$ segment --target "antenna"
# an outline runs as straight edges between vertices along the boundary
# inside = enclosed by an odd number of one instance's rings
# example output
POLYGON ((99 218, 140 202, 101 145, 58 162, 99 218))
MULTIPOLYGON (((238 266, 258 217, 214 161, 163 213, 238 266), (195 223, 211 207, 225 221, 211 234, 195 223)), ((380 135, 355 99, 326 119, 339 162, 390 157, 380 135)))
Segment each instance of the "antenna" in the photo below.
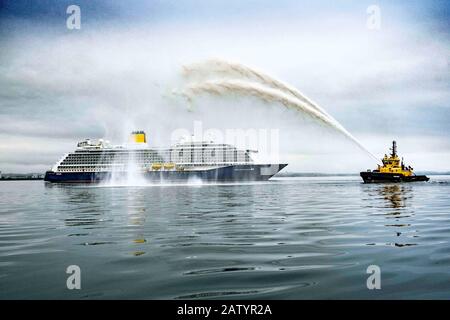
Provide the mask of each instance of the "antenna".
POLYGON ((392 146, 392 157, 395 157, 397 153, 396 141, 393 141, 392 146))

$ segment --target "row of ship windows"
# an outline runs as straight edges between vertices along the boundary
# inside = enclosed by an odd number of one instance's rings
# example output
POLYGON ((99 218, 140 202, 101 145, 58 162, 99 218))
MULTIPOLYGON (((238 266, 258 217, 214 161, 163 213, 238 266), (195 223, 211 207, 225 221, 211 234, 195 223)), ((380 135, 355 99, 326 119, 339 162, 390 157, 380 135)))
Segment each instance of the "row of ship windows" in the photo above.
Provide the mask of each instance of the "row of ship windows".
POLYGON ((148 162, 170 162, 170 160, 185 159, 209 159, 213 160, 218 159, 250 159, 249 155, 226 155, 218 154, 220 155, 203 156, 194 154, 192 155, 187 155, 183 157, 159 158, 161 157, 155 158, 145 158, 125 159, 117 158, 113 159, 107 158, 89 158, 85 159, 75 158, 67 158, 62 161, 67 162, 65 161, 74 162, 87 162, 91 161, 98 162, 121 162, 119 161, 125 162, 129 161, 148 162))
POLYGON ((124 151, 118 150, 109 150, 111 151, 105 150, 83 151, 75 151, 74 154, 106 154, 104 155, 113 154, 166 154, 183 151, 189 152, 194 151, 204 151, 217 150, 222 152, 225 151, 235 152, 237 151, 242 152, 246 152, 243 150, 239 150, 235 148, 223 148, 219 147, 217 148, 179 148, 167 150, 122 150, 124 151))
MULTIPOLYGON (((202 145, 190 144, 185 146, 181 146, 169 149, 155 149, 151 150, 143 149, 132 150, 128 149, 102 149, 82 150, 77 150, 74 152, 79 154, 84 153, 106 153, 104 154, 111 153, 147 153, 145 154, 154 153, 166 153, 175 152, 181 150, 196 150, 200 149, 204 150, 213 149, 229 150, 233 151, 238 149, 234 147, 230 147, 229 145, 213 144, 215 145, 202 145)), ((243 150, 238 150, 241 151, 243 150)))
MULTIPOLYGON (((219 159, 197 159, 178 159, 175 161, 165 161, 162 159, 151 161, 134 161, 137 163, 160 163, 173 162, 177 163, 184 162, 198 162, 200 163, 215 162, 213 163, 230 161, 235 162, 251 162, 250 158, 237 158, 231 159, 227 158, 219 159)), ((60 164, 70 164, 93 165, 102 164, 111 165, 117 165, 124 164, 127 162, 111 161, 71 161, 65 160, 60 164)))
POLYGON ((247 161, 251 160, 247 153, 243 153, 223 154, 221 153, 217 154, 213 151, 210 155, 208 154, 194 153, 183 155, 180 151, 179 157, 170 157, 166 158, 162 157, 138 157, 134 158, 125 157, 127 158, 119 157, 112 158, 110 157, 73 157, 69 156, 65 159, 64 159, 63 163, 70 162, 85 163, 89 161, 98 162, 108 162, 127 161, 132 160, 137 161, 160 162, 164 162, 164 159, 168 159, 167 162, 180 160, 183 159, 202 159, 202 161, 221 159, 234 159, 236 161, 244 159, 247 161))
MULTIPOLYGON (((172 157, 177 155, 176 153, 171 153, 173 154, 161 155, 162 154, 154 155, 156 154, 150 155, 137 154, 135 155, 126 154, 106 155, 99 154, 93 155, 87 154, 85 155, 75 154, 71 154, 66 158, 75 158, 80 159, 97 158, 114 159, 143 158, 155 157, 156 158, 160 157, 165 158, 172 156, 172 157)), ((217 154, 232 155, 240 154, 238 155, 248 155, 247 153, 240 151, 239 153, 238 151, 216 152, 216 149, 206 153, 201 151, 189 152, 178 151, 178 155, 180 157, 188 155, 194 155, 210 156, 214 157, 217 154)))
MULTIPOLYGON (((240 162, 250 162, 252 161, 248 158, 245 158, 241 159, 233 159, 235 160, 227 159, 220 159, 224 161, 222 161, 215 159, 194 159, 192 162, 189 158, 189 161, 185 161, 181 160, 176 162, 177 163, 185 163, 183 162, 192 163, 203 163, 201 164, 209 163, 213 163, 213 164, 229 162, 233 163, 240 162), (196 161, 199 160, 201 161, 196 161)), ((63 165, 72 165, 93 166, 100 165, 117 166, 124 165, 127 163, 109 162, 105 162, 101 161, 97 162, 73 161, 64 161, 60 164, 63 165)), ((153 162, 138 162, 138 164, 144 165, 150 163, 164 163, 167 161, 155 161, 153 162)))
POLYGON ((164 161, 164 158, 150 158, 144 159, 146 158, 128 159, 114 159, 100 158, 94 159, 96 158, 81 159, 67 158, 62 161, 67 162, 80 162, 84 163, 89 162, 108 162, 112 163, 117 162, 126 162, 130 161, 145 162, 159 162, 164 161))
MULTIPOLYGON (((107 166, 81 166, 76 167, 67 165, 60 165, 62 166, 58 166, 57 170, 60 172, 83 172, 102 171, 111 171, 112 168, 107 166)), ((197 163, 192 163, 188 164, 183 164, 183 167, 187 168, 191 167, 195 167, 201 165, 205 166, 206 165, 217 165, 217 163, 201 163, 203 164, 197 163)), ((236 163, 228 163, 224 162, 219 164, 224 165, 232 165, 236 163)), ((127 169, 124 167, 120 168, 123 169, 127 169)), ((150 169, 149 166, 148 169, 150 169)))

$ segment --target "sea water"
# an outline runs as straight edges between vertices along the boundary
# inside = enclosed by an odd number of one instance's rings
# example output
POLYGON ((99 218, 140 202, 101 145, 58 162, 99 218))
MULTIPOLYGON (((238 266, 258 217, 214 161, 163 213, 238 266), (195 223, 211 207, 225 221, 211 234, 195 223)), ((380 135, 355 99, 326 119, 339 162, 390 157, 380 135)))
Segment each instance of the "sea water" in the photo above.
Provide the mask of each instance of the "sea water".
POLYGON ((116 298, 175 299, 179 298, 262 299, 332 299, 355 298, 361 299, 450 298, 450 176, 431 176, 430 182, 403 184, 363 184, 358 176, 343 177, 281 178, 261 183, 211 184, 207 183, 130 186, 86 185, 61 185, 35 181, 0 182, 0 299, 105 299, 116 298), (78 266, 80 271, 80 289, 68 290, 68 266, 78 266), (368 266, 379 266, 380 289, 367 289, 368 266))

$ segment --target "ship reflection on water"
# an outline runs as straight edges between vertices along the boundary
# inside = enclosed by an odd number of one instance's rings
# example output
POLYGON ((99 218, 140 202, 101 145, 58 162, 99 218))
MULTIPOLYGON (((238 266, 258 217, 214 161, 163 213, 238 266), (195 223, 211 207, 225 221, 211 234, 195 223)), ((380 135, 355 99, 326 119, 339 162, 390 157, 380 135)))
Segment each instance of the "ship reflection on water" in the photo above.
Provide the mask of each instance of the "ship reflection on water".
POLYGON ((128 204, 127 208, 128 226, 130 228, 133 240, 132 241, 133 250, 131 253, 135 256, 140 256, 146 254, 145 248, 144 248, 147 241, 145 237, 145 225, 147 217, 147 209, 145 205, 145 194, 141 192, 137 192, 133 189, 128 190, 127 197, 128 204))
MULTIPOLYGON (((412 191, 411 187, 406 185, 392 184, 388 184, 386 185, 381 185, 381 188, 379 190, 380 195, 386 200, 386 207, 394 209, 407 208, 407 201, 412 198, 412 191)), ((393 215, 400 214, 402 210, 394 210, 393 215)))
MULTIPOLYGON (((195 228, 199 224, 207 223, 204 216, 211 212, 207 209, 211 200, 215 203, 214 207, 218 213, 223 212, 222 223, 234 223, 238 219, 240 223, 247 222, 247 215, 245 211, 257 203, 257 199, 250 194, 255 186, 222 186, 218 190, 217 186, 154 187, 150 188, 140 187, 115 188, 95 187, 88 185, 51 185, 47 187, 62 191, 61 197, 67 205, 64 219, 65 225, 74 230, 69 236, 82 236, 84 240, 78 244, 89 245, 117 245, 127 239, 130 256, 141 256, 146 254, 152 245, 150 239, 153 235, 148 233, 149 225, 164 225, 168 228, 195 228), (105 236, 105 232, 99 232, 92 229, 108 229, 113 225, 117 224, 119 219, 123 229, 118 236, 105 236), (200 199, 201 195, 209 196, 209 200, 200 199), (166 225, 169 216, 173 219, 170 225, 166 225), (199 205, 206 207, 200 210, 196 209, 199 205), (239 213, 235 213, 241 206, 243 211, 239 213), (161 215, 159 211, 166 212, 167 216, 161 215), (112 213, 122 212, 118 216, 112 213), (214 188, 214 192, 206 191, 214 188), (174 215, 171 209, 178 213, 174 215), (244 187, 246 192, 241 193, 244 187)), ((418 231, 414 223, 415 217, 413 202, 414 188, 411 184, 372 184, 362 186, 363 205, 376 215, 376 222, 379 227, 383 227, 382 238, 378 232, 367 245, 402 247, 417 246, 418 231)), ((284 214, 279 211, 278 218, 283 221, 284 214)), ((195 232, 187 237, 198 237, 195 232)), ((183 239, 188 235, 182 234, 183 239)), ((371 231, 367 235, 371 238, 371 231)), ((272 204, 267 203, 269 208, 272 204)))
POLYGON ((393 184, 388 183, 384 184, 371 185, 368 189, 369 200, 374 201, 374 205, 369 206, 377 209, 377 211, 382 210, 382 213, 388 221, 383 225, 391 230, 392 230, 395 240, 386 242, 385 244, 397 247, 406 247, 418 245, 417 243, 411 240, 411 239, 420 237, 417 235, 418 231, 413 224, 415 212, 412 204, 413 200, 413 188, 411 185, 401 184, 393 184))
POLYGON ((60 198, 63 199, 66 205, 64 221, 65 226, 77 231, 68 233, 68 237, 85 237, 86 241, 78 243, 80 245, 90 246, 107 245, 116 245, 120 240, 105 240, 112 237, 104 237, 104 233, 98 231, 101 229, 107 229, 117 218, 111 216, 111 212, 112 208, 117 207, 122 208, 123 216, 121 217, 123 228, 127 230, 127 238, 132 238, 130 241, 132 247, 137 247, 130 253, 135 256, 140 256, 147 252, 143 250, 142 246, 146 244, 147 240, 144 236, 144 228, 147 216, 146 199, 145 193, 139 190, 144 188, 135 187, 122 189, 120 194, 115 192, 114 188, 109 188, 109 194, 105 194, 103 191, 99 192, 92 185, 72 184, 53 184, 47 183, 45 187, 60 191, 60 198))

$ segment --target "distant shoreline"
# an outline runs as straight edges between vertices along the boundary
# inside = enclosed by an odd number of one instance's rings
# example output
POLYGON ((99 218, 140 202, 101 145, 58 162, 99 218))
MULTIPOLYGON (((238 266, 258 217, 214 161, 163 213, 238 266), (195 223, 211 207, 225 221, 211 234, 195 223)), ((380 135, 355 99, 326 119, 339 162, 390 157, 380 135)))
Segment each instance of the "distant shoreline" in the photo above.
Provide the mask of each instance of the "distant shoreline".
MULTIPOLYGON (((303 172, 289 172, 283 173, 283 172, 275 175, 274 178, 293 177, 338 177, 359 176, 359 173, 325 173, 303 172)), ((20 174, 4 174, 4 176, 0 178, 0 181, 25 181, 44 180, 44 176, 33 177, 30 175, 25 175, 21 176, 20 174)), ((450 172, 437 172, 423 171, 416 173, 422 175, 450 175, 450 172)))
POLYGON ((0 181, 13 181, 32 180, 43 180, 45 175, 41 173, 2 173, 0 170, 0 181))
MULTIPOLYGON (((311 172, 307 173, 295 172, 289 172, 283 173, 283 172, 275 175, 274 177, 330 177, 335 176, 333 177, 340 176, 359 176, 359 172, 357 173, 317 173, 311 172)), ((424 171, 420 171, 415 174, 422 175, 450 175, 450 172, 438 172, 424 171)))
POLYGON ((0 178, 0 181, 18 181, 35 180, 44 180, 44 178, 0 178))

